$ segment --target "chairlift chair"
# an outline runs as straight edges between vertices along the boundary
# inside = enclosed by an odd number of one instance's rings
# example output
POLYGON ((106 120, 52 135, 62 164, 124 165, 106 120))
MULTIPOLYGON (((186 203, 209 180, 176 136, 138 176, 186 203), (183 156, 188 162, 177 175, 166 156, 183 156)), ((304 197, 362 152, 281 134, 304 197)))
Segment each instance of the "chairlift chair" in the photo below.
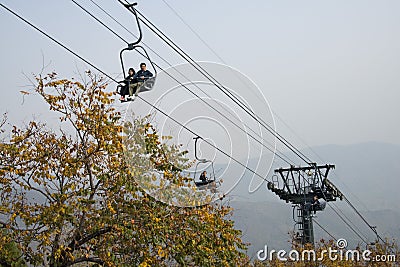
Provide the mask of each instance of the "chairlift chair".
MULTIPOLYGON (((124 61, 123 56, 124 52, 129 51, 134 51, 134 50, 140 54, 149 61, 153 71, 153 77, 148 78, 138 89, 135 93, 136 95, 142 92, 151 91, 154 87, 156 81, 157 73, 154 63, 151 59, 145 48, 139 44, 141 41, 143 36, 138 15, 135 7, 137 3, 132 4, 124 4, 124 6, 134 14, 139 32, 139 36, 135 42, 128 44, 128 46, 124 48, 120 51, 120 60, 122 69, 123 77, 127 77, 126 74, 124 61)), ((121 94, 121 89, 127 86, 130 87, 125 80, 118 82, 117 93, 121 94)))
POLYGON ((212 192, 216 192, 217 190, 217 184, 220 184, 216 181, 215 174, 214 164, 212 160, 204 159, 199 158, 197 154, 197 143, 199 139, 202 139, 198 136, 194 138, 193 138, 195 142, 195 149, 194 147, 195 154, 195 158, 197 162, 195 166, 194 177, 195 184, 199 190, 211 190, 212 192), (209 176, 210 177, 206 177, 206 181, 198 180, 200 178, 200 174, 204 170, 198 171, 199 167, 199 165, 203 165, 205 164, 209 164, 208 168, 210 169, 209 176))

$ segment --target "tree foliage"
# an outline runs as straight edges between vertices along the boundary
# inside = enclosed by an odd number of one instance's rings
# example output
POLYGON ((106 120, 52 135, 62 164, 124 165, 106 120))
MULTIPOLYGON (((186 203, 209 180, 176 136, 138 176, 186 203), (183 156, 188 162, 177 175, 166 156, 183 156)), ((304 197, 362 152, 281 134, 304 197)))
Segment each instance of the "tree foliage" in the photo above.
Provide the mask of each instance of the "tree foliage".
MULTIPOLYGON (((231 211, 229 207, 213 204, 191 208, 182 208, 162 203, 149 196, 137 183, 139 177, 146 178, 149 172, 148 165, 140 165, 141 161, 127 162, 124 152, 124 127, 121 115, 114 107, 113 93, 106 92, 106 82, 101 78, 87 71, 85 82, 58 78, 55 73, 36 78, 36 92, 60 119, 59 129, 53 129, 42 122, 34 121, 23 127, 14 126, 9 139, 0 142, 0 223, 4 231, 0 231, 0 254, 7 258, 20 257, 33 266, 71 266, 86 263, 108 266, 234 266, 247 264, 247 258, 243 251, 247 248, 240 238, 241 232, 234 229, 233 223, 229 218, 231 211), (17 254, 8 248, 13 243, 19 252, 17 254)), ((138 149, 138 157, 149 158, 151 164, 174 184, 184 184, 188 182, 187 177, 182 176, 180 170, 188 166, 184 153, 178 146, 166 145, 146 118, 136 118, 129 126, 145 142, 129 143, 138 149)))

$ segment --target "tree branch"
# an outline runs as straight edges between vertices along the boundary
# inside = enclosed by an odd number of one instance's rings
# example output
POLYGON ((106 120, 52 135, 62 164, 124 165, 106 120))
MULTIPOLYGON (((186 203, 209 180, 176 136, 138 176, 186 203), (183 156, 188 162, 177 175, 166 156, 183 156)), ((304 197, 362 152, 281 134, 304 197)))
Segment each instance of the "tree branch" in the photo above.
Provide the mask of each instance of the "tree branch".
POLYGON ((12 265, 6 261, 0 258, 0 266, 8 267, 12 267, 12 265))
POLYGON ((65 264, 61 266, 63 267, 71 266, 78 263, 87 262, 96 263, 100 265, 103 265, 104 263, 105 262, 98 258, 92 258, 80 257, 82 258, 78 258, 71 262, 68 262, 65 264))
POLYGON ((78 247, 84 244, 92 239, 102 235, 111 231, 112 227, 108 227, 101 229, 98 231, 88 235, 78 240, 74 240, 67 246, 70 248, 74 251, 76 247, 78 247))

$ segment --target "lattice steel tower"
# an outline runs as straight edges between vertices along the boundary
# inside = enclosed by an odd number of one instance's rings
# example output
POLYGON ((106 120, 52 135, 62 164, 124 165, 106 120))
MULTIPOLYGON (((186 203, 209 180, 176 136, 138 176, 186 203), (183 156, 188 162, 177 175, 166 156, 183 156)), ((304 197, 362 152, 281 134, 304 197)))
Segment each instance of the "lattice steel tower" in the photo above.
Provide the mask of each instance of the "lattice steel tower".
POLYGON ((303 245, 309 243, 313 245, 314 243, 313 218, 313 214, 324 209, 327 202, 334 201, 338 198, 342 200, 344 195, 327 179, 330 170, 336 167, 333 165, 323 165, 319 166, 314 163, 306 167, 297 167, 293 166, 285 169, 284 168, 276 169, 272 181, 267 184, 268 189, 273 192, 288 203, 293 204, 293 217, 295 224, 296 239, 303 245))

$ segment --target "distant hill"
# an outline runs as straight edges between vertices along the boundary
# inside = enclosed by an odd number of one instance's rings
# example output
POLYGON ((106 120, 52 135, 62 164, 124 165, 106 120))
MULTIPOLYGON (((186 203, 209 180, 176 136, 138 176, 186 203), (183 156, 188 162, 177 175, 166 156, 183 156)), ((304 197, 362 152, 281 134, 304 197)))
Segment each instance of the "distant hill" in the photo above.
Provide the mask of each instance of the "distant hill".
MULTIPOLYGON (((329 177, 360 211, 371 224, 377 226, 378 231, 382 236, 400 239, 400 196, 398 192, 400 183, 400 145, 380 143, 365 143, 352 145, 329 145, 311 148, 326 161, 321 163, 331 163, 336 165, 335 174, 329 177)), ((263 186, 257 191, 252 194, 248 193, 248 185, 251 177, 247 173, 240 182, 228 196, 228 200, 231 206, 235 208, 234 215, 236 226, 244 232, 243 240, 252 244, 248 255, 252 255, 266 244, 271 248, 284 249, 288 247, 289 231, 293 230, 292 211, 291 205, 279 200, 279 198, 263 186)), ((350 245, 354 246, 361 241, 340 219, 328 206, 325 211, 317 214, 317 220, 332 234, 337 238, 346 238, 350 245)), ((376 237, 344 202, 335 202, 333 207, 344 217, 349 219, 357 230, 361 231, 363 238, 371 242, 376 237)), ((329 236, 315 225, 316 239, 323 238, 327 239, 329 236)), ((309 150, 303 150, 307 155, 315 155, 309 150)), ((250 164, 254 164, 255 160, 252 160, 250 164)), ((313 159, 318 157, 312 156, 313 159)))
MULTIPOLYGON (((243 241, 252 243, 247 254, 254 257, 256 252, 267 244, 270 249, 288 249, 290 245, 289 241, 290 237, 288 233, 293 229, 292 211, 291 206, 284 203, 268 202, 259 202, 233 201, 229 204, 235 209, 233 218, 237 228, 243 230, 243 241)), ((365 216, 372 225, 376 225, 381 236, 391 238, 395 238, 398 242, 400 239, 400 212, 396 210, 381 210, 368 212, 362 211, 363 216, 365 216)), ((354 248, 360 243, 365 246, 360 240, 338 217, 329 207, 325 211, 317 213, 316 220, 336 238, 345 238, 349 244, 349 248, 354 248)), ((341 211, 356 227, 361 232, 363 237, 369 242, 374 241, 375 237, 373 233, 365 226, 357 216, 343 205, 337 204, 341 211)), ((314 225, 316 242, 322 238, 326 240, 332 238, 316 225, 314 225)))
POLYGON ((400 146, 392 144, 371 142, 360 144, 343 146, 335 145, 330 145, 313 148, 323 159, 336 164, 336 168, 335 172, 337 176, 331 176, 331 180, 351 199, 355 198, 351 193, 355 194, 370 210, 393 209, 400 209, 400 197, 398 190, 400 183, 400 146))
MULTIPOLYGON (((365 143, 353 145, 330 145, 311 148, 320 156, 327 161, 322 163, 332 163, 336 165, 335 175, 329 177, 360 211, 363 215, 372 225, 376 225, 379 233, 384 237, 396 238, 400 242, 400 196, 398 192, 400 185, 400 146, 396 145, 380 143, 365 143)), ((243 241, 251 243, 248 254, 254 258, 255 253, 266 245, 272 249, 289 249, 289 232, 293 230, 292 207, 281 200, 263 185, 255 193, 248 193, 248 188, 251 177, 250 173, 246 173, 235 188, 227 196, 224 201, 234 208, 233 219, 237 228, 243 230, 243 241)), ((355 246, 360 240, 340 219, 328 206, 326 210, 317 214, 317 221, 337 238, 346 238, 350 246, 355 246)), ((345 203, 339 201, 334 203, 334 207, 353 223, 355 227, 360 230, 364 238, 370 242, 374 240, 375 236, 345 203)), ((321 238, 329 239, 329 236, 314 224, 316 241, 321 238)), ((45 200, 38 193, 32 192, 27 198, 40 202, 45 200)), ((229 173, 233 178, 236 173, 241 173, 240 169, 232 168, 229 173)), ((255 166, 257 161, 253 159, 249 163, 250 167, 255 166)), ((223 169, 224 165, 215 165, 216 170, 223 169)), ((309 151, 305 151, 306 155, 314 155, 309 151)), ((282 167, 276 164, 274 168, 282 167)))

